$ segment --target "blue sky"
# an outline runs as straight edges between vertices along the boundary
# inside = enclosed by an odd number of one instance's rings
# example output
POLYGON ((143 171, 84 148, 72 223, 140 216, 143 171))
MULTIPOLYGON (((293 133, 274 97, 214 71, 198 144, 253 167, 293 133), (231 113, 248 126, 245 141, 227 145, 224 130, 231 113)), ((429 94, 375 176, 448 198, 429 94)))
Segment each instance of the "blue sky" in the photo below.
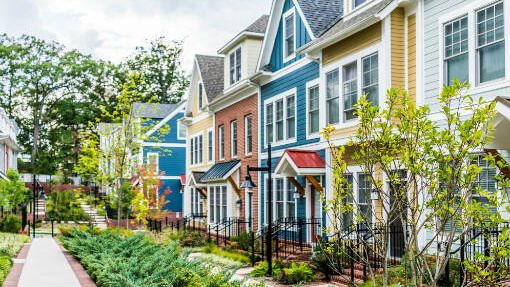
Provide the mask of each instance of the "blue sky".
POLYGON ((137 45, 143 44, 146 39, 151 39, 161 35, 165 36, 169 39, 184 40, 183 68, 188 71, 192 68, 193 54, 214 54, 225 43, 263 14, 268 14, 270 10, 271 0, 116 0, 0 0, 0 32, 12 35, 29 34, 49 40, 56 40, 70 48, 74 48, 98 58, 119 62, 132 52, 137 45))

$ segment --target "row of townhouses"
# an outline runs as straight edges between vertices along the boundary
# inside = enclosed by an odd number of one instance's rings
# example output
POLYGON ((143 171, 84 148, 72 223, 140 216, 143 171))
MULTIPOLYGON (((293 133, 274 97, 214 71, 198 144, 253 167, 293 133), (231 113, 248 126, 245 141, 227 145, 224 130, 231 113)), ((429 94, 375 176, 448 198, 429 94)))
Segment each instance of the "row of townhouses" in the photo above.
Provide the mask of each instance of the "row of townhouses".
MULTIPOLYGON (((269 15, 264 15, 219 48, 217 55, 195 55, 190 88, 180 122, 186 126, 185 144, 186 150, 185 172, 181 177, 184 216, 198 218, 211 227, 228 218, 244 218, 256 232, 266 223, 284 218, 299 218, 326 223, 320 194, 331 197, 332 174, 328 144, 320 131, 329 124, 337 129, 330 138, 336 146, 344 145, 359 125, 353 107, 363 94, 378 106, 385 102, 386 90, 392 87, 404 87, 418 105, 430 105, 433 116, 438 114, 438 96, 443 86, 452 82, 454 77, 471 83, 470 95, 497 102, 494 139, 489 149, 496 150, 508 159, 510 147, 510 90, 510 31, 506 26, 510 21, 510 1, 452 0, 340 0, 323 1, 301 0, 274 0, 269 15), (272 149, 271 167, 274 173, 270 182, 266 172, 250 172, 257 187, 251 190, 239 188, 251 166, 263 166, 267 164, 269 144, 272 149), (268 218, 268 181, 272 184, 272 218, 268 218)), ((370 186, 359 184, 364 180, 352 180, 355 198, 369 215, 382 206, 370 197, 370 186)), ((350 177, 360 179, 365 176, 359 167, 349 166, 350 177)), ((496 186, 495 179, 489 175, 485 179, 487 186, 496 186)), ((495 175, 494 171, 484 167, 484 172, 495 175)), ((346 157, 353 154, 348 149, 346 157)))
POLYGON ((21 150, 17 142, 17 136, 19 133, 19 127, 13 119, 10 119, 4 109, 0 107, 0 178, 4 178, 7 179, 6 175, 8 170, 12 168, 17 170, 17 162, 18 154, 21 150))

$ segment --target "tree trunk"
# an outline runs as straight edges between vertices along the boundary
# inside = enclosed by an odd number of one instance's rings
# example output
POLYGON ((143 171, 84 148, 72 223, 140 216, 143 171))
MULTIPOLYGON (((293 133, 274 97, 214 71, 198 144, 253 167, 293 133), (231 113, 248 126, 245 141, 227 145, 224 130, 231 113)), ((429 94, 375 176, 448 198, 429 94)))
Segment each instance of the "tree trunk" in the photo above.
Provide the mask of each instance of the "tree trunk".
MULTIPOLYGON (((40 131, 40 127, 38 117, 36 116, 34 116, 34 120, 33 125, 34 123, 33 137, 32 152, 31 161, 32 169, 34 168, 36 156, 37 156, 38 148, 38 139, 40 131)), ((33 173, 36 173, 34 172, 36 171, 32 170, 33 173)))

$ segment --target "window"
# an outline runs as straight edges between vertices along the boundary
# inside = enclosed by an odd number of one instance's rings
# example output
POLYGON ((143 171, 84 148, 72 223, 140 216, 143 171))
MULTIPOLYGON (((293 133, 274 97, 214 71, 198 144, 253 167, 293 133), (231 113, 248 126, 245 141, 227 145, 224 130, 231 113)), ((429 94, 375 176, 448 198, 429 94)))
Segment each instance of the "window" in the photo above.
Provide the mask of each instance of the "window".
POLYGON ((479 82, 482 83, 505 77, 505 51, 504 28, 503 2, 498 3, 477 11, 476 14, 476 29, 477 57, 479 72, 479 82))
POLYGON ((276 194, 276 199, 275 218, 276 220, 281 219, 285 217, 284 210, 284 193, 283 178, 276 178, 278 179, 275 179, 276 190, 275 188, 276 194))
POLYGON ((449 84, 453 84, 454 77, 461 82, 467 81, 469 76, 468 55, 468 20, 466 16, 448 23, 444 27, 444 45, 445 77, 445 82, 449 84))
POLYGON ((353 202, 353 180, 354 178, 352 174, 347 174, 346 176, 345 174, 346 180, 346 186, 343 187, 344 193, 343 206, 349 207, 344 210, 342 210, 343 215, 342 216, 343 220, 342 225, 343 223, 343 228, 346 229, 352 226, 353 218, 353 213, 351 210, 353 202))
POLYGON ((159 169, 159 154, 157 153, 147 153, 147 164, 154 165, 156 171, 160 170, 159 169))
POLYGON ((197 188, 191 188, 191 213, 194 215, 202 215, 203 213, 203 200, 202 196, 198 190, 197 188))
POLYGON ((222 221, 227 218, 227 190, 226 186, 210 186, 209 189, 210 206, 209 211, 210 223, 217 223, 222 221))
POLYGON ((308 112, 308 125, 309 133, 317 133, 319 130, 319 87, 320 86, 316 85, 314 86, 309 88, 308 91, 308 98, 309 96, 308 103, 309 107, 308 112))
POLYGON ((225 186, 221 186, 221 191, 222 199, 221 204, 222 202, 222 219, 226 218, 227 216, 227 187, 225 186))
POLYGON ((237 120, 236 122, 235 120, 231 122, 231 157, 237 157, 237 150, 238 152, 237 145, 237 120))
POLYGON ((295 20, 294 11, 291 11, 288 15, 284 16, 284 56, 285 60, 288 60, 294 56, 295 50, 295 20))
POLYGON ((203 84, 201 83, 199 83, 199 87, 198 100, 199 109, 202 109, 203 107, 203 84))
POLYGON ((253 137, 252 132, 252 115, 247 115, 245 118, 245 154, 250 155, 248 154, 252 154, 252 141, 253 137))
POLYGON ((210 223, 214 223, 218 221, 216 221, 215 212, 215 196, 214 191, 215 191, 214 187, 209 187, 209 193, 208 197, 209 201, 209 208, 208 212, 209 212, 208 218, 209 216, 209 221, 210 223))
POLYGON ((208 161, 213 161, 213 131, 211 130, 209 131, 208 132, 208 161))
POLYGON ((379 87, 378 82, 378 54, 377 53, 366 57, 362 59, 362 94, 366 96, 368 101, 371 101, 374 105, 378 105, 378 99, 379 95, 378 88, 379 87))
POLYGON ((225 142, 224 135, 224 125, 222 125, 218 127, 219 142, 220 146, 219 151, 219 157, 220 159, 224 159, 225 142))
POLYGON ((274 126, 273 119, 274 121, 273 112, 273 103, 271 103, 266 105, 266 143, 270 143, 273 142, 273 124, 274 126))
POLYGON ((191 145, 190 152, 191 164, 194 165, 203 163, 203 135, 201 134, 199 135, 194 136, 190 138, 191 145))
POLYGON ((372 215, 371 192, 371 184, 370 179, 368 174, 362 174, 364 173, 358 175, 358 203, 360 210, 359 209, 360 214, 366 223, 370 224, 372 220, 372 215))
POLYGON ((186 138, 187 130, 187 126, 180 121, 178 121, 178 139, 184 139, 186 138))
POLYGON ((286 124, 287 122, 286 129, 286 139, 290 139, 295 137, 295 99, 294 95, 293 95, 286 98, 286 124))
POLYGON ((241 79, 241 48, 238 48, 237 50, 231 53, 229 57, 230 63, 230 83, 231 85, 237 82, 241 79))
POLYGON ((287 182, 287 189, 286 196, 287 194, 286 202, 287 200, 286 213, 286 217, 291 218, 295 218, 295 205, 294 193, 296 192, 295 187, 288 179, 287 182))
POLYGON ((284 110, 283 105, 284 107, 283 98, 282 100, 278 100, 276 103, 276 141, 280 141, 284 139, 284 110))
POLYGON ((357 82, 357 62, 355 62, 350 64, 343 67, 343 117, 344 122, 349 120, 356 119, 355 110, 355 105, 357 102, 357 93, 358 89, 357 82))
POLYGON ((495 192, 497 185, 495 175, 496 177, 496 168, 490 166, 489 161, 485 160, 484 155, 479 155, 474 159, 473 164, 475 164, 482 169, 478 175, 476 181, 475 187, 480 187, 484 191, 495 192))
POLYGON ((339 73, 338 69, 330 72, 326 74, 326 116, 329 124, 335 124, 339 122, 339 86, 338 88, 339 82, 339 73))
POLYGON ((368 0, 353 0, 353 9, 354 9, 365 3, 368 0))

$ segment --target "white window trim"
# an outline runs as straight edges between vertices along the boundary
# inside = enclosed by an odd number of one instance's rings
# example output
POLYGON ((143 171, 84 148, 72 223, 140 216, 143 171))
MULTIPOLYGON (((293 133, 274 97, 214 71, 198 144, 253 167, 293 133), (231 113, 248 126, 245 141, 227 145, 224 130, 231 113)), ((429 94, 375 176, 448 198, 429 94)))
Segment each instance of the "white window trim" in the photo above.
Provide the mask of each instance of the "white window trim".
MULTIPOLYGON (((283 213, 285 218, 287 214, 287 202, 288 204, 287 195, 288 190, 287 187, 287 183, 288 179, 286 177, 279 175, 273 175, 271 182, 272 186, 272 216, 273 216, 272 221, 276 220, 276 209, 277 205, 276 196, 276 179, 283 179, 283 213)), ((267 172, 264 176, 264 188, 262 192, 264 193, 264 200, 262 203, 262 209, 264 212, 264 220, 263 224, 268 224, 268 215, 267 204, 268 198, 267 185, 266 185, 268 178, 267 172)), ((294 206, 294 214, 297 218, 297 210, 298 206, 297 201, 293 196, 294 206)))
POLYGON ((313 80, 306 83, 306 139, 310 139, 319 137, 320 136, 321 126, 320 105, 321 107, 320 100, 321 102, 320 95, 320 90, 321 88, 319 82, 320 84, 320 79, 318 78, 313 80), (318 85, 319 91, 319 128, 318 132, 312 133, 310 131, 310 127, 309 114, 310 110, 309 108, 310 98, 309 89, 313 87, 318 85))
POLYGON ((156 172, 159 172, 159 153, 155 152, 148 152, 147 155, 147 164, 151 164, 151 158, 155 158, 156 164, 156 172))
POLYGON ((264 113, 264 145, 267 149, 267 133, 265 129, 267 124, 266 106, 271 103, 273 103, 273 139, 272 146, 277 146, 289 144, 297 142, 297 129, 298 123, 297 118, 297 88, 293 88, 282 93, 265 100, 263 105, 264 113), (286 98, 293 95, 294 97, 294 108, 295 122, 294 127, 295 131, 294 134, 294 138, 287 139, 287 109, 286 111, 287 103, 286 98), (283 140, 277 141, 276 129, 277 128, 276 121, 276 101, 283 100, 283 125, 284 131, 283 140))
POLYGON ((238 44, 238 45, 234 47, 228 55, 229 66, 228 67, 228 73, 229 79, 228 77, 229 86, 233 86, 234 85, 242 80, 242 78, 239 78, 241 79, 237 80, 237 71, 236 67, 237 61, 236 53, 240 48, 241 52, 241 59, 239 59, 241 66, 241 76, 242 76, 243 65, 242 64, 243 53, 242 44, 238 44), (230 83, 230 59, 231 55, 234 55, 234 78, 232 83, 230 83))
MULTIPOLYGON (((356 61, 357 65, 357 78, 358 100, 361 96, 362 82, 362 66, 361 59, 376 53, 378 54, 379 94, 378 102, 380 107, 383 107, 385 96, 384 84, 382 74, 383 74, 382 43, 378 43, 353 54, 347 56, 339 60, 324 67, 322 73, 320 88, 320 97, 319 95, 321 110, 325 111, 327 99, 326 96, 327 89, 326 84, 326 76, 328 73, 338 69, 339 77, 339 123, 333 124, 331 126, 337 129, 342 129, 352 127, 359 125, 359 118, 346 121, 344 121, 343 92, 343 66, 350 64, 356 61)), ((328 123, 325 113, 320 118, 320 126, 326 127, 328 123)))
POLYGON ((239 142, 238 138, 239 132, 239 127, 237 119, 230 121, 230 154, 232 159, 237 158, 239 154, 239 142), (233 128, 234 122, 236 125, 236 148, 237 150, 235 156, 234 153, 234 137, 233 128))
POLYGON ((177 139, 180 140, 186 140, 186 135, 183 137, 181 137, 179 136, 181 131, 181 125, 185 126, 185 127, 187 126, 180 121, 177 121, 177 139))
POLYGON ((478 94, 510 86, 510 14, 507 10, 510 5, 509 0, 493 0, 491 1, 479 1, 461 6, 449 13, 443 15, 438 18, 438 35, 439 51, 438 62, 439 78, 438 93, 440 93, 445 82, 444 65, 445 60, 444 53, 444 25, 454 20, 467 15, 468 19, 468 61, 469 71, 468 80, 471 85, 469 92, 471 95, 478 94), (484 83, 479 83, 478 78, 476 36, 476 11, 499 2, 503 2, 504 8, 504 20, 505 30, 504 34, 505 40, 505 77, 484 83))
MULTIPOLYGON (((190 167, 196 167, 204 165, 204 154, 205 156, 204 150, 204 146, 205 142, 204 141, 205 139, 204 132, 198 132, 200 133, 196 133, 190 136, 190 143, 196 138, 198 139, 200 135, 201 137, 202 135, 202 155, 201 162, 193 163, 191 161, 191 154, 190 157, 190 167)), ((194 152, 191 148, 189 153, 193 153, 194 152)), ((197 139, 197 143, 199 143, 199 139, 198 141, 197 139)), ((200 155, 200 152, 198 152, 198 155, 200 155)), ((191 147, 191 143, 189 146, 191 147)))
MULTIPOLYGON (((232 216, 232 193, 231 189, 229 185, 224 183, 219 183, 221 184, 208 184, 207 187, 208 198, 207 203, 207 214, 209 224, 213 224, 216 222, 212 222, 209 220, 213 217, 209 216, 211 212, 215 212, 215 209, 211 210, 210 209, 211 202, 209 200, 213 199, 211 190, 214 188, 218 187, 223 188, 221 187, 226 187, 226 195, 225 193, 226 199, 226 214, 222 214, 223 213, 223 209, 221 203, 220 206, 220 214, 223 215, 219 217, 222 218, 228 218, 232 216)), ((216 197, 214 197, 214 207, 216 208, 217 204, 216 199, 216 197)), ((220 200, 222 200, 221 197, 220 195, 220 200)), ((221 193, 221 188, 220 191, 221 193)))
POLYGON ((198 96, 197 103, 198 109, 199 111, 203 109, 205 105, 204 104, 204 95, 205 91, 204 86, 201 80, 198 84, 198 90, 197 92, 198 96), (202 94, 200 94, 200 87, 202 87, 202 94))
POLYGON ((249 114, 244 116, 244 150, 245 156, 251 156, 253 152, 253 115, 251 114, 249 114), (247 131, 247 119, 250 118, 251 120, 251 134, 252 138, 251 147, 252 151, 250 152, 247 151, 248 144, 247 131))
POLYGON ((296 56, 296 49, 297 49, 296 45, 297 41, 296 28, 297 19, 296 18, 295 7, 293 7, 283 14, 282 19, 283 25, 282 36, 283 46, 282 44, 283 50, 283 61, 284 63, 289 61, 295 58, 296 56), (294 17, 294 52, 292 55, 286 56, 287 47, 286 44, 286 33, 285 35, 286 27, 286 18, 291 15, 295 16, 294 17))
POLYGON ((223 124, 218 126, 218 154, 219 160, 224 160, 225 158, 225 125, 223 124), (221 144, 221 140, 223 137, 223 155, 221 151, 221 147, 222 148, 221 144), (220 127, 222 130, 222 132, 220 132, 220 127))
POLYGON ((212 139, 212 156, 213 157, 209 158, 208 145, 209 142, 207 142, 207 163, 213 163, 215 159, 215 139, 214 128, 211 128, 207 129, 207 140, 209 140, 209 133, 211 133, 212 139))
MULTIPOLYGON (((348 174, 353 175, 353 181, 352 188, 353 192, 354 208, 356 208, 359 206, 359 202, 358 179, 359 174, 367 173, 368 172, 364 172, 361 166, 348 166, 346 172, 344 173, 348 174)), ((375 207, 376 209, 375 202, 375 201, 371 199, 370 195, 369 197, 370 202, 371 200, 372 212, 372 223, 376 222, 375 214, 376 212, 375 207)), ((387 183, 386 179, 384 182, 387 183)))

